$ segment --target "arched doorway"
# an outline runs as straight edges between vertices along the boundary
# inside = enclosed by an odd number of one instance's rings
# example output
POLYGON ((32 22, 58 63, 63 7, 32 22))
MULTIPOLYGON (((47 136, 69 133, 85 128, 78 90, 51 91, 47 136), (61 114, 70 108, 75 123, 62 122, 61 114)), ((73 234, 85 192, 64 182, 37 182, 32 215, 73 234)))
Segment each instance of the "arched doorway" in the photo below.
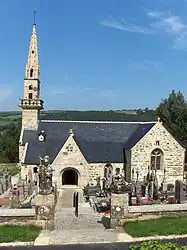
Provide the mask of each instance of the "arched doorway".
POLYGON ((62 185, 77 185, 78 187, 78 174, 76 170, 75 169, 71 169, 72 168, 68 169, 67 168, 64 172, 63 170, 62 177, 62 185))

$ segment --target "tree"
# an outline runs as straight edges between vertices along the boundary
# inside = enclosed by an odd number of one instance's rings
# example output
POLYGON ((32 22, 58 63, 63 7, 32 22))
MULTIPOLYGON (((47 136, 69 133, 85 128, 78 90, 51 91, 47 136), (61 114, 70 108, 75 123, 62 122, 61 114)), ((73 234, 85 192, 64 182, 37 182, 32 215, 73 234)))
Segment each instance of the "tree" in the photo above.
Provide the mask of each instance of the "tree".
POLYGON ((183 95, 180 91, 176 93, 174 89, 169 96, 169 97, 163 100, 162 101, 156 110, 156 115, 160 117, 166 127, 173 135, 177 139, 183 144, 187 147, 187 104, 183 95))
POLYGON ((21 127, 19 123, 14 123, 5 127, 2 132, 0 136, 0 162, 3 163, 17 163, 19 160, 19 143, 20 127, 21 127))

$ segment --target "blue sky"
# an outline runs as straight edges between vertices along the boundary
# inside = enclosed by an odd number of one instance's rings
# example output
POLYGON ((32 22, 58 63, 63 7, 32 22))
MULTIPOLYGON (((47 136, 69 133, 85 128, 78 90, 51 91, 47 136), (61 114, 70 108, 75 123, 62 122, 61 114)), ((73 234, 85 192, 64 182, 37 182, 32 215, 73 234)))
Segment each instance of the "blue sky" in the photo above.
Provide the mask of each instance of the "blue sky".
POLYGON ((36 9, 36 17, 40 56, 41 78, 41 95, 45 102, 45 109, 71 109, 84 110, 97 109, 101 110, 137 108, 155 108, 160 103, 161 99, 167 97, 172 89, 181 90, 187 98, 187 1, 183 0, 44 0, 8 0, 1 1, 0 18, 1 29, 0 38, 0 70, 1 74, 0 85, 0 110, 18 110, 18 100, 23 96, 24 76, 33 21, 33 10, 36 9))

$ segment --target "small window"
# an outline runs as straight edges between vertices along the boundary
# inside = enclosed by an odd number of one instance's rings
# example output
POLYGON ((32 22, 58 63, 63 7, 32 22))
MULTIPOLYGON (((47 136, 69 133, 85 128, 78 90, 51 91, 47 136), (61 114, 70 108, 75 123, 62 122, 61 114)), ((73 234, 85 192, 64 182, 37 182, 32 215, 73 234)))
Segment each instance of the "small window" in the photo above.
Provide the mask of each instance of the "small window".
POLYGON ((34 70, 32 69, 30 69, 30 77, 33 77, 34 70))
POLYGON ((29 85, 29 90, 32 90, 32 85, 29 85))
POLYGON ((32 54, 34 54, 34 50, 33 49, 32 54))
POLYGON ((108 170, 106 166, 105 165, 104 172, 104 177, 107 178, 108 172, 108 170))
POLYGON ((29 99, 32 99, 33 97, 32 93, 29 93, 29 99))
POLYGON ((34 167, 33 170, 34 173, 37 173, 38 172, 38 168, 36 167, 34 167))
POLYGON ((115 173, 116 171, 116 175, 119 175, 120 173, 120 168, 116 168, 115 173))

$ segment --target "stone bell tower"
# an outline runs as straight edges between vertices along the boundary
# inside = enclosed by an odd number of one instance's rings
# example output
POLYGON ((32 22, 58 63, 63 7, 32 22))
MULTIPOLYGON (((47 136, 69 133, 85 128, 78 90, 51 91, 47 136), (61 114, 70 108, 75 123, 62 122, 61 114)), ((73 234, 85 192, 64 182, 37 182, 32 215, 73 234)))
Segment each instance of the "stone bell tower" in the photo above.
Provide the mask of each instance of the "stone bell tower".
POLYGON ((40 70, 38 58, 38 46, 36 30, 35 15, 35 11, 34 13, 34 21, 30 43, 28 58, 28 61, 26 67, 24 83, 24 97, 20 100, 19 107, 21 107, 22 111, 22 129, 31 130, 37 130, 39 117, 40 110, 43 109, 43 100, 40 99, 40 70))

